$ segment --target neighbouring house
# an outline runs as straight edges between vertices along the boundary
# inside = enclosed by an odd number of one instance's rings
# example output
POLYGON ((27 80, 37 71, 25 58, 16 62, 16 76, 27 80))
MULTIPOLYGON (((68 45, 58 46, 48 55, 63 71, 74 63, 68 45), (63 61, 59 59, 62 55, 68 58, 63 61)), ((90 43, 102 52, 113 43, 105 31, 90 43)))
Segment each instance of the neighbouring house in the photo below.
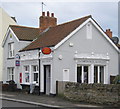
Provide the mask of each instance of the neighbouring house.
MULTIPOLYGON (((16 63, 20 60, 19 50, 23 48, 29 44, 38 36, 40 31, 39 30, 38 28, 34 28, 22 26, 14 25, 10 25, 7 31, 5 38, 4 38, 2 46, 3 46, 3 54, 4 52, 3 60, 3 64, 4 62, 3 67, 3 82, 5 83, 6 81, 13 80, 16 82, 14 83, 19 83, 19 73, 22 69, 22 67, 18 67, 20 66, 16 65, 20 63, 16 63)), ((20 86, 20 84, 18 84, 18 89, 20 86)))
POLYGON ((9 26, 9 25, 13 25, 16 24, 16 21, 14 17, 10 17, 0 6, 0 60, 1 58, 0 65, 0 81, 3 81, 2 76, 2 71, 3 63, 2 58, 3 60, 3 54, 2 41, 6 33, 7 29, 9 26))
POLYGON ((104 32, 102 28, 98 24, 91 16, 86 16, 72 21, 57 25, 57 20, 52 12, 51 17, 48 11, 46 16, 44 11, 40 18, 40 27, 33 30, 38 32, 34 33, 29 27, 14 26, 10 26, 6 35, 6 37, 3 42, 4 54, 4 84, 8 80, 12 79, 20 86, 28 86, 32 83, 36 83, 36 86, 40 88, 40 93, 51 94, 56 94, 56 81, 66 81, 84 83, 95 83, 110 84, 110 76, 115 76, 119 74, 120 70, 119 71, 120 61, 119 59, 120 55, 120 50, 117 45, 111 40, 112 36, 111 30, 109 29, 104 32), (31 40, 27 39, 31 38, 31 40), (12 53, 12 58, 11 56, 12 53))

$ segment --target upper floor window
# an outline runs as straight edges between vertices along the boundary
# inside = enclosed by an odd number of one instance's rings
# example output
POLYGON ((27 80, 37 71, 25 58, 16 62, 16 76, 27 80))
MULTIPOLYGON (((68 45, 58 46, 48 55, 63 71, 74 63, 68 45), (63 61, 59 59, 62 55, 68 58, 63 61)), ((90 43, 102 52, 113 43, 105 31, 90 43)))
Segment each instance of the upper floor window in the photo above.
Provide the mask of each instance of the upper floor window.
POLYGON ((8 54, 9 58, 13 58, 14 56, 14 43, 9 43, 8 46, 8 54))

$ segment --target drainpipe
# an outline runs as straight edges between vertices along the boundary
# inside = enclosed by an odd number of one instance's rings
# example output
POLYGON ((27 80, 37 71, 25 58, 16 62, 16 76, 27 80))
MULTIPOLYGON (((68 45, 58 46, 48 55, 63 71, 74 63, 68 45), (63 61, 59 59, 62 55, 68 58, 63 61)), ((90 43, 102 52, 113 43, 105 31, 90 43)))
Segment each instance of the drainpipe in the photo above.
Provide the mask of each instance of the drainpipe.
POLYGON ((119 70, 119 76, 120 74, 120 51, 118 55, 119 55, 119 60, 118 64, 119 70))
POLYGON ((40 60, 40 53, 41 53, 39 48, 39 55, 38 53, 39 57, 38 55, 39 60, 38 58, 39 64, 39 96, 40 94, 40 71, 41 73, 40 68, 41 67, 40 60))

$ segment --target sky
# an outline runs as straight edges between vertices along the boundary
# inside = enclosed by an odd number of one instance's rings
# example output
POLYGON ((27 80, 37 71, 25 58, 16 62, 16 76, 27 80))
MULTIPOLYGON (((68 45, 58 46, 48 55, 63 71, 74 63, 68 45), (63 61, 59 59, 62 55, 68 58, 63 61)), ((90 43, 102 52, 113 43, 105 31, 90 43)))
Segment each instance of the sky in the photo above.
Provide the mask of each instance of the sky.
POLYGON ((64 23, 69 21, 77 19, 88 15, 92 15, 92 16, 103 29, 103 30, 110 29, 112 30, 113 34, 113 36, 118 36, 118 0, 89 0, 89 3, 88 0, 65 0, 67 1, 61 0, 22 0, 0 0, 0 6, 11 16, 12 16, 16 17, 17 23, 20 25, 35 27, 39 27, 39 17, 41 16, 42 10, 41 2, 44 2, 45 6, 43 7, 43 11, 49 11, 51 14, 52 12, 56 15, 55 16, 57 19, 58 24, 64 23))

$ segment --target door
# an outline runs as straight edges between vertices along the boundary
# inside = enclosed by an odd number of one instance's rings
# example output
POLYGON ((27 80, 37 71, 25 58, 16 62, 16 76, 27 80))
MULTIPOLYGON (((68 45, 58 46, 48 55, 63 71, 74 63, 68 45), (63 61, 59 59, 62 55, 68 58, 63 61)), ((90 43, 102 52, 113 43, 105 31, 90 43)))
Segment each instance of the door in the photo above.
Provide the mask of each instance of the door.
POLYGON ((50 94, 50 89, 51 81, 50 83, 51 79, 51 66, 49 65, 44 65, 44 93, 48 95, 50 94))

